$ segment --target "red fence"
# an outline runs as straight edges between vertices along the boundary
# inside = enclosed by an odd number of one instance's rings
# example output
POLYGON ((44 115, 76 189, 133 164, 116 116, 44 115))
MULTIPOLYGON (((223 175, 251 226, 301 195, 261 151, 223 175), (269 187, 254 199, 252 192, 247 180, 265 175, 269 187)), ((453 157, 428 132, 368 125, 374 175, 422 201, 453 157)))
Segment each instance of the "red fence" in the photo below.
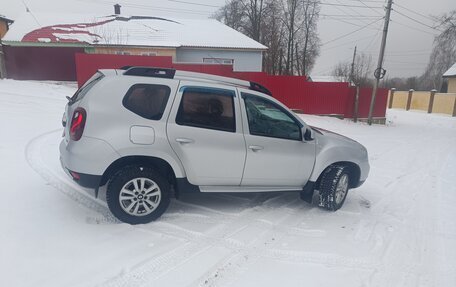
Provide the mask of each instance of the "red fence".
POLYGON ((12 78, 18 80, 44 80, 67 81, 74 81, 76 78, 75 53, 85 52, 83 48, 76 48, 66 47, 62 48, 52 47, 29 47, 3 46, 5 57, 5 61, 8 78, 12 78))
MULTIPOLYGON (((342 115, 347 118, 353 118, 355 92, 355 88, 349 87, 348 83, 338 83, 308 82, 306 77, 294 76, 275 76, 260 72, 233 72, 231 65, 214 65, 173 63, 171 57, 157 57, 91 54, 76 54, 76 64, 78 84, 81 85, 99 69, 119 68, 123 66, 150 66, 167 68, 206 73, 242 79, 256 82, 265 86, 272 92, 273 96, 292 109, 298 109, 308 114, 329 114, 342 115)), ((371 99, 372 89, 368 88, 360 89, 358 118, 367 118, 371 99)), ((379 89, 377 95, 375 109, 373 115, 379 118, 385 118, 388 91, 385 89, 379 89)))

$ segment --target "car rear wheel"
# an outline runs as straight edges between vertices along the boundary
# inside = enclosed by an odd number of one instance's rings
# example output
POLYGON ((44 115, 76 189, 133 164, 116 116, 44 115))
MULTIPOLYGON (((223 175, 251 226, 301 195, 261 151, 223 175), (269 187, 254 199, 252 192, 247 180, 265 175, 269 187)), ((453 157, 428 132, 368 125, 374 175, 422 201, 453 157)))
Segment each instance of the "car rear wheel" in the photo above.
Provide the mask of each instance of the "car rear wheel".
POLYGON ((160 217, 166 210, 170 201, 170 188, 168 183, 164 177, 153 169, 148 167, 132 166, 127 166, 114 175, 109 182, 107 192, 107 202, 110 210, 116 218, 123 222, 131 224, 140 224, 150 222, 160 217))
POLYGON ((319 190, 320 194, 320 199, 319 206, 331 211, 335 211, 339 209, 343 206, 345 200, 348 192, 350 179, 350 175, 346 167, 342 166, 338 166, 334 165, 329 167, 324 173, 322 177, 319 190))

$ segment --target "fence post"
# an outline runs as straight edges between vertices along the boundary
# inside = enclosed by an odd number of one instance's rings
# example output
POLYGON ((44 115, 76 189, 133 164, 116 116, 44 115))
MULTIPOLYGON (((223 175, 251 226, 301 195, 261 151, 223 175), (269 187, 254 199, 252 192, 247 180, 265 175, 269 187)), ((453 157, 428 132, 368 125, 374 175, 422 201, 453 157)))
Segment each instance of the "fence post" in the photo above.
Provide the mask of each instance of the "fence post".
POLYGON ((437 91, 438 90, 434 89, 430 91, 430 97, 428 107, 428 113, 432 113, 434 101, 435 95, 437 91))
POLYGON ((394 94, 396 90, 396 88, 391 88, 390 92, 390 96, 388 106, 389 109, 391 109, 393 105, 393 102, 394 94))
POLYGON ((358 119, 359 102, 359 87, 360 86, 356 85, 355 104, 354 102, 354 122, 356 123, 358 119))
POLYGON ((407 111, 410 110, 411 103, 414 90, 412 89, 410 89, 408 95, 406 109, 407 111))
POLYGON ((453 109, 453 112, 452 117, 456 117, 456 95, 455 98, 453 109))
POLYGON ((4 54, 2 42, 0 40, 0 79, 6 78, 7 76, 6 71, 5 58, 5 54, 4 54))

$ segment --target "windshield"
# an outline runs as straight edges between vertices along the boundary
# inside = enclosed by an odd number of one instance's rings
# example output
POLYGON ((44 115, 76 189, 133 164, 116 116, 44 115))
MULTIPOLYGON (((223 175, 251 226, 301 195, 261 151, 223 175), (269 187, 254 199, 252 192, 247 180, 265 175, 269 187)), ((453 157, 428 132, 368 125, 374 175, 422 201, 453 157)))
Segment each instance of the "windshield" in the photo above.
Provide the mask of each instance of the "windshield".
POLYGON ((102 73, 98 72, 97 72, 80 88, 76 91, 76 92, 71 98, 69 104, 71 104, 78 101, 82 99, 93 86, 101 80, 104 76, 102 73))

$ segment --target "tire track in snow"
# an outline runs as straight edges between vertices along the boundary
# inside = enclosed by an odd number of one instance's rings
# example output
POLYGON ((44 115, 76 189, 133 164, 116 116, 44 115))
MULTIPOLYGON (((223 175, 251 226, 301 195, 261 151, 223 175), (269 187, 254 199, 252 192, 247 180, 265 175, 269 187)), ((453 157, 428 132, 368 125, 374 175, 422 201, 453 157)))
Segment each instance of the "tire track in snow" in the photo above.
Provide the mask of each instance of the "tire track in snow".
POLYGON ((392 185, 388 186, 389 191, 384 199, 380 201, 373 213, 367 216, 363 225, 372 228, 365 235, 380 237, 382 242, 373 249, 378 254, 380 263, 378 267, 365 284, 369 286, 424 286, 439 286, 434 278, 429 278, 429 274, 439 274, 437 270, 429 273, 428 268, 435 268, 435 254, 431 250, 440 247, 435 242, 435 237, 441 236, 432 231, 433 221, 439 219, 431 217, 436 209, 434 197, 426 191, 435 189, 436 181, 436 174, 441 168, 441 158, 451 150, 448 142, 439 142, 439 154, 424 152, 427 146, 432 146, 433 142, 428 141, 410 150, 406 167, 411 167, 413 171, 405 173, 403 177, 397 178, 392 185), (386 227, 392 228, 389 236, 380 229, 386 227), (406 206, 397 204, 402 202, 407 202, 406 206), (397 187, 406 188, 406 190, 397 190, 397 187), (420 157, 416 157, 418 153, 420 157))
MULTIPOLYGON (((299 230, 296 226, 302 222, 302 218, 310 212, 305 212, 303 207, 295 207, 284 214, 283 209, 277 209, 273 210, 274 216, 281 217, 277 222, 263 227, 268 230, 259 237, 244 246, 234 254, 225 258, 201 276, 190 286, 225 286, 229 285, 251 266, 263 258, 273 259, 279 261, 302 264, 306 263, 323 265, 331 267, 336 267, 349 268, 357 270, 373 270, 376 266, 375 262, 361 258, 353 258, 336 254, 311 252, 306 252, 294 250, 285 250, 273 247, 278 244, 285 235, 292 234, 299 230), (303 212, 304 216, 300 217, 303 212)), ((314 231, 307 234, 306 236, 315 237, 315 232, 317 236, 322 237, 325 235, 325 231, 314 231)), ((292 207, 300 199, 286 205, 292 207)))
MULTIPOLYGON (((269 202, 278 196, 271 198, 267 196, 259 195, 252 203, 256 208, 247 208, 238 214, 229 219, 226 219, 220 222, 210 231, 205 234, 199 234, 183 229, 182 231, 186 233, 189 242, 169 252, 157 257, 152 258, 133 267, 131 271, 122 273, 106 282, 99 285, 104 287, 137 286, 143 286, 152 282, 172 270, 211 248, 218 246, 224 247, 236 251, 241 250, 245 244, 237 240, 229 239, 232 235, 255 220, 261 211, 266 211, 271 208, 267 206, 269 202)), ((160 221, 152 223, 147 226, 154 230, 154 225, 164 226, 160 221)), ((279 208, 286 203, 274 207, 279 208)), ((145 227, 137 227, 143 230, 145 227)), ((172 224, 166 223, 167 227, 172 224)))
POLYGON ((119 222, 110 212, 108 208, 88 195, 86 195, 78 190, 65 180, 63 180, 50 168, 43 162, 41 155, 41 150, 49 136, 61 132, 61 128, 57 130, 54 130, 44 133, 33 138, 28 142, 25 148, 25 157, 30 167, 38 174, 50 185, 82 206, 98 213, 102 215, 103 221, 111 223, 119 222))

